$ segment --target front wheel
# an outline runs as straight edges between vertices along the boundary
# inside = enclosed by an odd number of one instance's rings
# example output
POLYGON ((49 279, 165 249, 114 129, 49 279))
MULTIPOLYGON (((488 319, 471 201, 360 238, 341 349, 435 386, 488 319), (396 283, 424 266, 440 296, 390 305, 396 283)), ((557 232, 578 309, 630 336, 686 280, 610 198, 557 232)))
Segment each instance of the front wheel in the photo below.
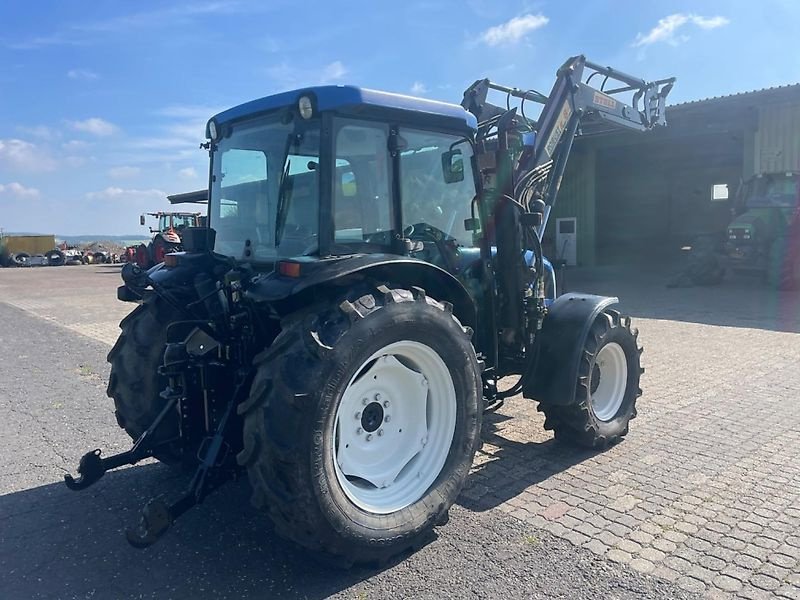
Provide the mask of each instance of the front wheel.
POLYGON ((636 415, 636 401, 641 394, 639 385, 641 373, 640 357, 642 350, 637 343, 638 333, 630 327, 630 319, 613 310, 607 309, 597 317, 589 332, 582 351, 573 402, 565 404, 541 403, 540 408, 546 415, 545 428, 554 430, 556 437, 590 448, 601 449, 618 442, 628 433, 629 423, 636 415))
POLYGON ((429 530, 444 519, 464 484, 480 438, 481 372, 467 330, 453 317, 450 305, 428 298, 423 291, 381 288, 377 292, 351 297, 324 308, 317 315, 294 319, 260 358, 250 397, 238 410, 245 415, 244 448, 238 459, 247 469, 254 492, 254 503, 267 509, 278 533, 306 547, 338 559, 343 564, 386 561, 394 555, 421 545, 429 530))

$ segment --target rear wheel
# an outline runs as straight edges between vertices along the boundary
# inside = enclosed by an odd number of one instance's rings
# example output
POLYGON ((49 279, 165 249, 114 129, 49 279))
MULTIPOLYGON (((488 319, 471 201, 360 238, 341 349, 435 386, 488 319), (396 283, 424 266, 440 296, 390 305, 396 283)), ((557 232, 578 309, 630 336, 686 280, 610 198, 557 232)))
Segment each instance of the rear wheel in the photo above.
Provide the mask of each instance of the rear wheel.
POLYGON ((639 385, 642 370, 640 363, 641 350, 637 341, 638 333, 630 328, 630 319, 613 310, 606 310, 598 316, 591 328, 583 348, 573 403, 565 405, 539 404, 546 417, 545 428, 554 430, 556 436, 589 448, 604 448, 618 442, 628 433, 629 423, 636 415, 636 400, 642 394, 639 385))
POLYGON ((135 256, 135 263, 140 267, 144 269, 151 268, 152 264, 148 247, 144 244, 140 244, 140 245, 136 247, 135 256))
POLYGON ((153 240, 151 248, 151 257, 154 264, 158 264, 164 261, 166 254, 179 251, 180 249, 178 246, 167 241, 162 236, 158 235, 153 240))
POLYGON ((479 441, 481 374, 469 334, 452 314, 450 305, 427 298, 422 290, 407 291, 382 287, 377 294, 367 293, 321 310, 318 315, 295 319, 257 360, 258 368, 249 399, 238 408, 245 415, 244 448, 238 458, 247 467, 256 505, 265 507, 280 534, 308 548, 338 559, 341 564, 385 561, 398 553, 420 546, 434 525, 445 520, 449 509, 463 486, 479 441))
POLYGON ((786 290, 793 289, 800 284, 800 256, 792 256, 791 248, 791 238, 788 236, 783 236, 776 239, 771 245, 769 255, 766 276, 768 284, 775 289, 786 290))
MULTIPOLYGON (((167 385, 167 380, 157 372, 162 363, 167 340, 167 325, 183 317, 164 302, 152 299, 139 306, 120 323, 121 334, 108 356, 111 367, 107 395, 114 400, 116 420, 134 441, 151 425, 163 407, 165 401, 159 394, 167 385)), ((168 414, 154 434, 154 441, 165 441, 177 436, 179 429, 179 415, 177 410, 168 414)), ((182 457, 177 450, 166 447, 155 456, 165 463, 178 463, 182 457)))

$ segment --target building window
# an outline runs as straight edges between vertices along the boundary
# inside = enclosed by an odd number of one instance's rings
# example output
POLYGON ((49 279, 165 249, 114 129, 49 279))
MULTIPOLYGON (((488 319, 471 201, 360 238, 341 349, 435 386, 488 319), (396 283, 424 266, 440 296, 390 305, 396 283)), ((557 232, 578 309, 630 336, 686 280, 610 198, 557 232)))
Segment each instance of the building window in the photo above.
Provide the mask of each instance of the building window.
POLYGON ((728 184, 713 184, 711 192, 711 201, 724 201, 729 199, 729 193, 728 184))

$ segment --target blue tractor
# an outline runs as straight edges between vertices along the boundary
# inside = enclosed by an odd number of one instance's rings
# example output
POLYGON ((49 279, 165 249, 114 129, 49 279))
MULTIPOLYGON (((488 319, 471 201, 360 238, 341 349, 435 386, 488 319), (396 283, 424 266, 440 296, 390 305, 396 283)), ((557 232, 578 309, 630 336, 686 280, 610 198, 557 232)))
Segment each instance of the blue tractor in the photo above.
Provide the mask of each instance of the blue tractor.
POLYGON ((648 82, 576 57, 563 64, 549 96, 480 80, 468 88, 460 105, 346 86, 311 87, 255 100, 213 116, 206 129, 210 166, 207 227, 184 229, 184 249, 146 271, 130 263, 123 268, 119 299, 140 304, 121 324, 121 336, 109 355, 111 370, 108 394, 115 402, 117 422, 136 441, 130 451, 104 458, 98 449, 81 458, 77 478, 65 477, 70 489, 84 489, 111 469, 151 457, 194 470, 187 493, 171 503, 155 499, 144 507, 140 524, 127 532, 128 541, 140 548, 154 543, 184 512, 226 481, 247 473, 255 503, 274 522, 277 533, 344 564, 380 562, 419 546, 433 527, 444 522, 467 477, 480 437, 482 415, 515 394, 536 402, 558 438, 600 450, 625 437, 640 393, 640 349, 629 319, 613 308, 617 299, 577 293, 558 295, 552 268, 542 253, 541 240, 575 137, 621 127, 644 131, 664 124, 664 102, 674 80, 648 82), (506 95, 506 107, 488 102, 489 93, 506 95), (518 376, 511 388, 500 391, 500 378, 518 376), (535 120, 525 114, 542 105, 535 120))

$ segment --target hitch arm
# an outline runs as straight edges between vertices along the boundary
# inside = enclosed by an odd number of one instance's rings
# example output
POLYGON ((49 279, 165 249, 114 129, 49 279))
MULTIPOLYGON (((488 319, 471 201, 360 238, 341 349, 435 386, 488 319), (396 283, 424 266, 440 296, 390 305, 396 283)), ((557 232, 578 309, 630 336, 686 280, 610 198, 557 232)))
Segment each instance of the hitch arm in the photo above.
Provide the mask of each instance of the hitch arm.
POLYGON ((237 402, 239 387, 234 393, 213 435, 205 440, 207 444, 201 445, 202 458, 187 490, 178 500, 168 505, 157 497, 153 499, 143 508, 138 526, 127 530, 126 537, 129 543, 136 548, 145 548, 150 546, 163 536, 178 518, 194 506, 201 503, 211 493, 234 476, 235 472, 230 469, 225 469, 220 466, 225 454, 221 452, 225 446, 224 433, 234 406, 237 402))
POLYGON ((75 478, 69 473, 64 476, 65 483, 70 490, 79 491, 87 488, 96 482, 108 471, 124 465, 134 464, 153 455, 156 450, 175 441, 171 439, 156 445, 149 445, 150 437, 164 419, 170 410, 174 408, 178 397, 170 397, 159 414, 150 426, 136 441, 130 450, 110 456, 106 458, 101 458, 101 449, 96 449, 87 453, 81 458, 78 468, 79 477, 75 478))

